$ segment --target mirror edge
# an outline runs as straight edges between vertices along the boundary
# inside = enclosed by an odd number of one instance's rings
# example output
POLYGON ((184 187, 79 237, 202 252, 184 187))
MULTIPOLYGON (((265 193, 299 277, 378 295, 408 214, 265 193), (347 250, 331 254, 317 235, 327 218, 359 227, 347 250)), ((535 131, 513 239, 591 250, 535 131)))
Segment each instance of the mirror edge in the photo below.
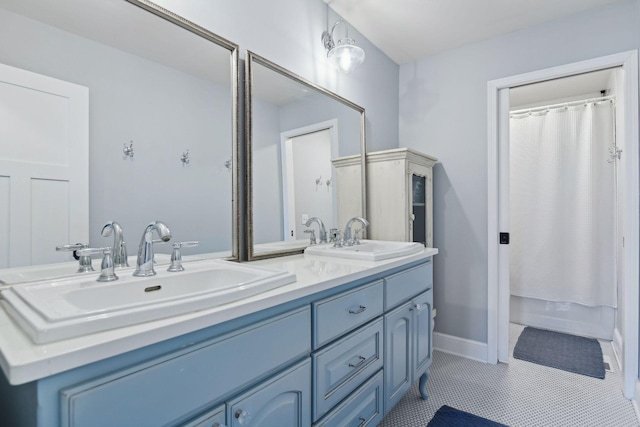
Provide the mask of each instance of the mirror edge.
POLYGON ((366 121, 364 108, 341 96, 290 71, 247 49, 245 61, 245 114, 244 118, 245 130, 245 204, 246 244, 248 261, 295 255, 304 253, 304 249, 276 251, 258 255, 254 254, 253 229, 253 195, 252 144, 252 96, 253 88, 252 67, 254 61, 259 64, 328 96, 359 112, 360 116, 361 177, 362 183, 361 199, 362 207, 362 216, 366 218, 367 205, 366 188, 366 138, 365 133, 366 121))
POLYGON ((239 46, 232 42, 159 5, 148 0, 125 0, 128 2, 210 41, 229 51, 230 55, 230 85, 232 100, 232 126, 231 130, 232 140, 232 214, 232 253, 228 260, 238 261, 240 257, 239 253, 240 241, 240 199, 238 178, 240 174, 239 155, 239 119, 240 113, 239 94, 239 46))

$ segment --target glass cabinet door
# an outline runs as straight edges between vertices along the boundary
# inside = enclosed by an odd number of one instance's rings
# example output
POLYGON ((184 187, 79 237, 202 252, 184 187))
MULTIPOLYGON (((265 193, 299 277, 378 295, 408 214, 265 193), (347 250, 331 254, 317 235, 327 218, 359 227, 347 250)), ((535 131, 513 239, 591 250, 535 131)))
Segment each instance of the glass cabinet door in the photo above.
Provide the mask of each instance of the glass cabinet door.
POLYGON ((420 176, 413 174, 412 179, 412 242, 420 242, 426 246, 427 241, 426 226, 427 222, 426 213, 426 179, 424 176, 420 176))

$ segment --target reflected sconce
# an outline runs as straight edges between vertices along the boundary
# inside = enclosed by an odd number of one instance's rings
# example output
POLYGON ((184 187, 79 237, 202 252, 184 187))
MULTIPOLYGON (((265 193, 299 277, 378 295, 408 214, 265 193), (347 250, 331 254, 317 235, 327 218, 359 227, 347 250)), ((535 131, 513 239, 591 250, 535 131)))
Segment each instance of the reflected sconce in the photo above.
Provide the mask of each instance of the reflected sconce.
POLYGON ((327 57, 330 62, 343 73, 347 74, 351 72, 365 60, 365 53, 363 49, 356 45, 354 40, 348 37, 348 26, 342 21, 337 21, 333 26, 330 31, 324 31, 321 38, 323 44, 327 53, 327 57), (334 36, 334 32, 339 23, 345 25, 345 38, 339 39, 335 41, 334 36))

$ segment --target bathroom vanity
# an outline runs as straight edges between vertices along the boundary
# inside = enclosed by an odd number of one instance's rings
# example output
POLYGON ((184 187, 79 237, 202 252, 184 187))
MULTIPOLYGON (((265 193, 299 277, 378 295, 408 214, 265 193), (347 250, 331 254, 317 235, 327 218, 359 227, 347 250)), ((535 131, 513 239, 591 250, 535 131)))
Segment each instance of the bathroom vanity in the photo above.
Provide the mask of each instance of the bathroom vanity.
POLYGON ((297 281, 248 298, 172 317, 43 344, 34 344, 2 309, 0 313, 0 364, 4 372, 0 385, 0 411, 3 425, 30 426, 153 426, 170 425, 193 426, 322 426, 345 425, 376 426, 416 380, 420 379, 422 396, 432 355, 432 259, 438 249, 426 248, 418 254, 375 262, 302 255, 258 261, 250 264, 295 273, 297 281))

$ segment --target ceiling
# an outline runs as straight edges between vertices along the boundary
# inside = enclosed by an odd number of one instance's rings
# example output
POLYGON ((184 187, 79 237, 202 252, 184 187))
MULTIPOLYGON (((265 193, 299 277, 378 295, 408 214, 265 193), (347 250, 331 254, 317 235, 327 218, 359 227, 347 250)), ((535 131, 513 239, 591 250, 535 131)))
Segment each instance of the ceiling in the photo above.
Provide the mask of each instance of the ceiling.
POLYGON ((442 51, 560 18, 613 2, 618 0, 324 0, 336 12, 394 61, 399 64, 407 63, 442 51))
POLYGON ((590 98, 599 96, 600 92, 604 89, 608 96, 613 90, 615 93, 615 81, 613 78, 614 69, 606 69, 604 70, 596 71, 563 78, 550 80, 538 83, 518 87, 510 89, 510 109, 514 110, 552 104, 573 100, 590 98))

